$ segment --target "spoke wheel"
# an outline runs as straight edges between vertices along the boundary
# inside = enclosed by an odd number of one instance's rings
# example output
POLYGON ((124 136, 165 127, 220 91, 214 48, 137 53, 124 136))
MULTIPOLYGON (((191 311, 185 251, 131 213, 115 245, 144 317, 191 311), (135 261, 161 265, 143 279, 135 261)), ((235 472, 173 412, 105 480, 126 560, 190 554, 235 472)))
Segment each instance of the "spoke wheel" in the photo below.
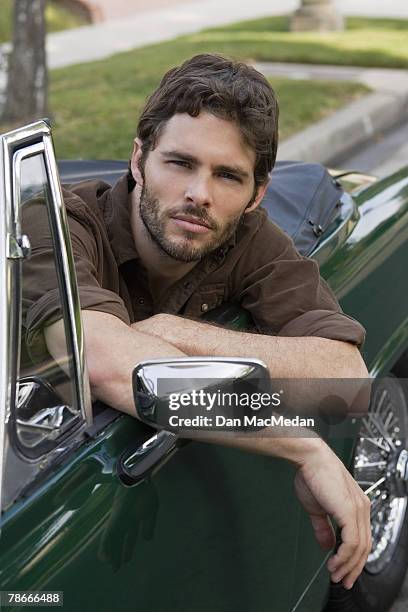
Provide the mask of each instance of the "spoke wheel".
POLYGON ((396 402, 391 388, 381 384, 374 390, 372 398, 372 409, 363 422, 356 448, 353 473, 356 480, 371 500, 371 519, 373 546, 364 570, 373 574, 380 573, 390 561, 398 544, 399 537, 405 518, 407 506, 408 450, 408 417, 403 404, 396 402))
POLYGON ((408 408, 407 396, 400 380, 392 377, 376 380, 373 386, 369 414, 363 419, 356 445, 352 471, 354 477, 371 500, 371 517, 373 545, 364 570, 351 590, 347 590, 340 584, 331 584, 328 601, 324 612, 387 612, 400 591, 408 566, 408 408))

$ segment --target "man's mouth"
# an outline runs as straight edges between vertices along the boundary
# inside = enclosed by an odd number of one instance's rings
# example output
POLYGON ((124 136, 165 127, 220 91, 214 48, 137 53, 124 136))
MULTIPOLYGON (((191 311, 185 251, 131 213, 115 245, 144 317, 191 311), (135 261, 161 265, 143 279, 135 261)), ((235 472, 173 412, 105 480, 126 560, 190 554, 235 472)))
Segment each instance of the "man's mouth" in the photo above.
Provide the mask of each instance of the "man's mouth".
POLYGON ((194 233, 206 233, 212 229, 209 223, 191 215, 178 214, 172 217, 172 220, 181 228, 194 233))

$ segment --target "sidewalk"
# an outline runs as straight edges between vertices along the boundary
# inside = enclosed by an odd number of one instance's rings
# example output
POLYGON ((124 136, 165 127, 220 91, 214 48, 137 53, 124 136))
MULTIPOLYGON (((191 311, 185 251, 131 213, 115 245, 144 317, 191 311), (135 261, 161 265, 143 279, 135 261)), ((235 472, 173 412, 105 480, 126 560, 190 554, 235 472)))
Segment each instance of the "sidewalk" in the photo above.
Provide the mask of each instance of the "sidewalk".
MULTIPOLYGON (((149 12, 159 9, 168 9, 173 7, 186 1, 186 0, 114 0, 81 0, 81 2, 89 7, 96 18, 96 22, 107 21, 145 12, 149 12)), ((196 0, 189 0, 194 2, 196 0)))
MULTIPOLYGON (((170 8, 179 4, 187 3, 192 4, 197 3, 201 0, 114 0, 81 0, 86 4, 88 4, 95 8, 98 14, 104 21, 125 17, 143 12, 150 11, 162 8, 170 8)), ((383 0, 337 0, 336 4, 340 12, 347 15, 360 15, 406 17, 408 16, 408 9, 406 0, 393 0, 386 2, 383 0)), ((300 4, 300 0, 291 2, 286 0, 270 0, 269 5, 269 14, 285 13, 289 12, 295 8, 300 4)), ((250 5, 256 9, 257 0, 250 5)), ((240 7, 235 6, 235 10, 239 11, 240 7)), ((220 10, 225 9, 221 5, 220 10)))
MULTIPOLYGON (((299 4, 299 0, 251 0, 251 2, 238 2, 231 0, 152 0, 152 4, 146 0, 130 0, 109 2, 112 20, 91 26, 50 34, 47 38, 48 61, 50 69, 105 58, 115 53, 170 39, 183 34, 195 32, 205 28, 247 19, 292 12, 299 4), (166 8, 158 8, 161 3, 166 4, 166 8)), ((408 17, 408 2, 404 0, 390 0, 386 3, 382 0, 338 0, 339 10, 345 14, 388 15, 408 17)), ((107 0, 92 0, 93 3, 108 6, 107 0)))
POLYGON ((106 58, 116 53, 171 39, 180 35, 199 31, 203 28, 226 24, 236 21, 289 12, 297 7, 298 0, 256 0, 241 3, 231 0, 170 0, 171 7, 145 11, 97 24, 50 34, 47 38, 48 64, 51 69, 88 61, 106 58))

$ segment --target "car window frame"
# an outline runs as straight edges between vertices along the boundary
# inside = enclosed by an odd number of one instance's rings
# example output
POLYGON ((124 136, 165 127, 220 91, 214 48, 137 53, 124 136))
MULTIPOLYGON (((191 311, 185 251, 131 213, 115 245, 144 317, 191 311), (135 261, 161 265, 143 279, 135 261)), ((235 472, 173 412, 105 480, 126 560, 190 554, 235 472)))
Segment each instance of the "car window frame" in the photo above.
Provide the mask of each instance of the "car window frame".
MULTIPOLYGON (((72 384, 79 415, 79 422, 69 437, 72 444, 72 437, 83 436, 83 431, 92 425, 92 404, 85 357, 84 336, 74 262, 68 225, 53 146, 50 125, 45 121, 40 121, 0 136, 1 143, 0 162, 0 177, 3 182, 4 205, 0 215, 0 260, 1 266, 0 277, 1 303, 0 308, 2 336, 0 347, 3 364, 0 381, 0 499, 2 504, 5 483, 6 455, 7 445, 11 446, 11 410, 16 404, 16 382, 18 378, 21 329, 21 312, 14 308, 17 286, 21 279, 21 266, 16 266, 16 262, 23 260, 20 220, 20 184, 19 169, 23 160, 38 154, 42 154, 48 183, 49 195, 49 214, 55 249, 56 264, 61 296, 65 303, 63 307, 66 339, 72 354, 72 384)), ((41 470, 41 458, 47 455, 47 460, 61 455, 61 440, 59 436, 55 441, 55 446, 34 461, 26 457, 22 458, 30 468, 29 480, 34 479, 41 470)))
MULTIPOLYGON (((6 256, 6 219, 5 215, 7 194, 8 189, 5 189, 4 194, 5 198, 2 202, 3 190, 0 188, 0 358, 3 365, 0 369, 0 499, 1 501, 3 479, 4 461, 4 447, 5 429, 7 400, 10 391, 7 382, 9 378, 8 341, 8 329, 9 331, 8 318, 9 310, 7 306, 8 302, 6 256)), ((0 183, 6 186, 5 175, 3 147, 0 147, 0 183)), ((1 532, 1 521, 0 523, 0 534, 1 532)))

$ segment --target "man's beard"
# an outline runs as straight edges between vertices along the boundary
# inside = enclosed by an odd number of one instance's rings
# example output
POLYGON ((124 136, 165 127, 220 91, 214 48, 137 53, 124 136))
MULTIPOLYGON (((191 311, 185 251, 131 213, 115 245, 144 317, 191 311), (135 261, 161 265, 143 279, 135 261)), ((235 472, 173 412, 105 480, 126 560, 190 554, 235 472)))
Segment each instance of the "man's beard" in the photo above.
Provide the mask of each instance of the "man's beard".
POLYGON ((231 238, 240 222, 242 215, 228 222, 224 227, 220 227, 209 215, 205 207, 195 206, 191 204, 187 204, 180 209, 167 211, 166 215, 160 213, 160 206, 159 201, 143 184, 140 201, 140 216, 151 238, 167 255, 180 262, 188 263, 201 260, 207 255, 226 244, 231 238), (185 230, 186 237, 172 240, 166 237, 165 226, 170 217, 181 214, 194 216, 198 220, 209 226, 212 236, 206 244, 194 245, 193 241, 197 234, 185 230))

